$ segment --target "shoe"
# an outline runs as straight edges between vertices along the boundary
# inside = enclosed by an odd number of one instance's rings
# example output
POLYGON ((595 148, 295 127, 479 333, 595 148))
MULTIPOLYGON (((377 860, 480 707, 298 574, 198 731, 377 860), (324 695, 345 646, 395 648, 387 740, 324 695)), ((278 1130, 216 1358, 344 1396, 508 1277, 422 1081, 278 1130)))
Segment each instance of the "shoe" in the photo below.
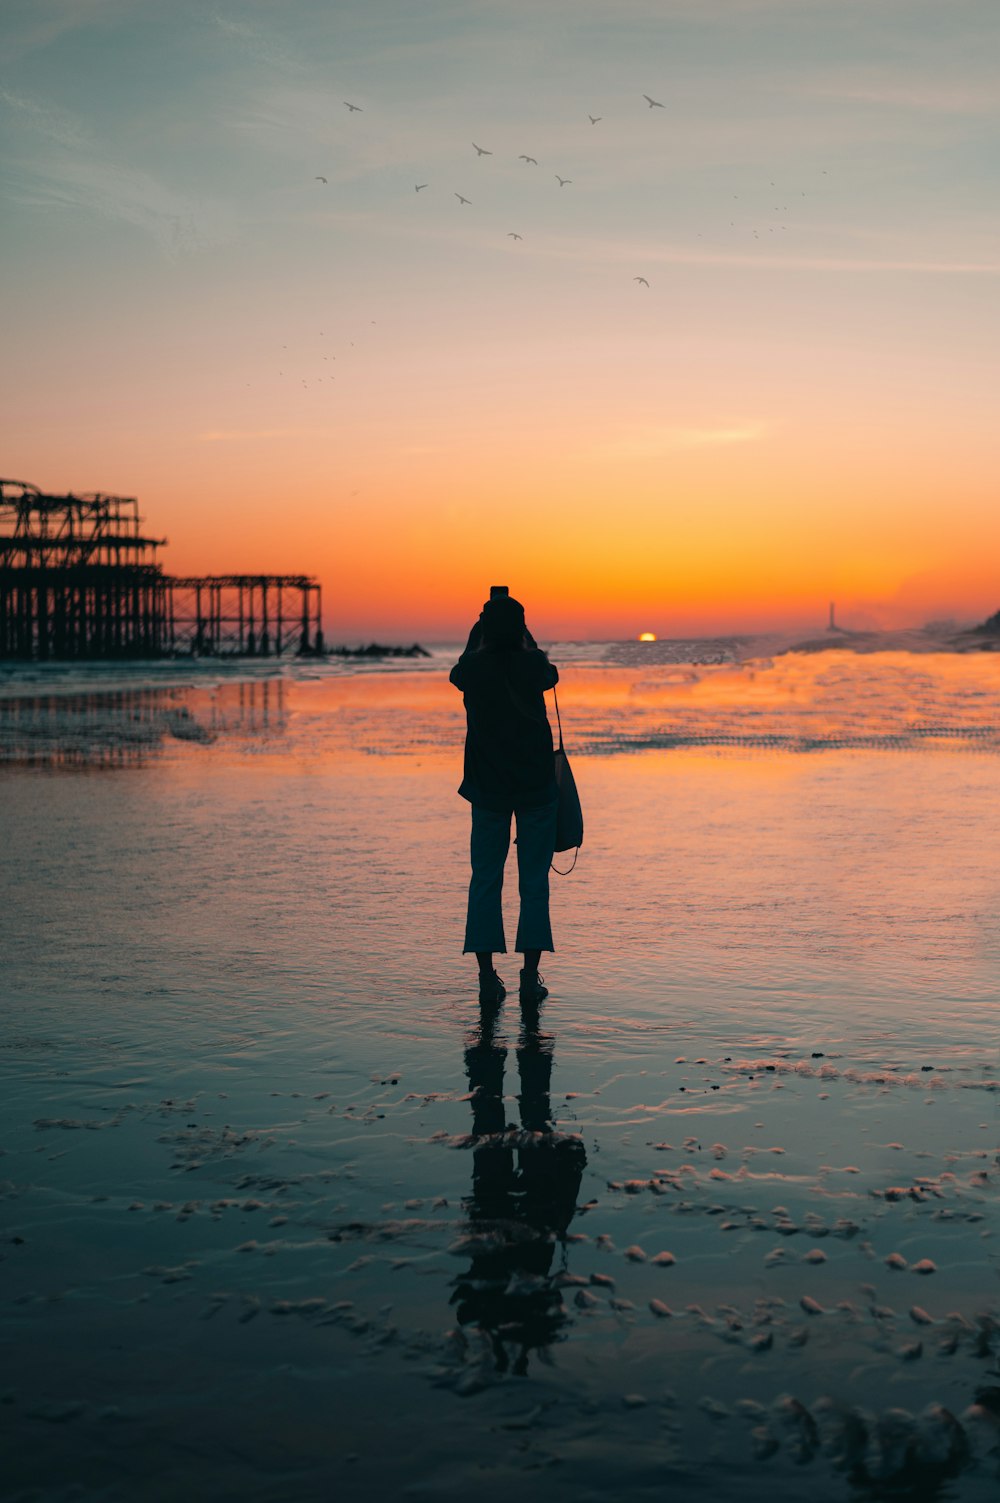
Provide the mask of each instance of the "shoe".
POLYGON ((544 986, 543 979, 537 971, 529 972, 522 969, 520 975, 519 995, 521 1000, 536 1003, 541 1002, 548 994, 548 988, 544 986))
POLYGON ((485 1004, 490 1004, 502 1002, 506 996, 506 990, 502 980, 495 969, 488 975, 481 975, 479 985, 479 1002, 485 1004))

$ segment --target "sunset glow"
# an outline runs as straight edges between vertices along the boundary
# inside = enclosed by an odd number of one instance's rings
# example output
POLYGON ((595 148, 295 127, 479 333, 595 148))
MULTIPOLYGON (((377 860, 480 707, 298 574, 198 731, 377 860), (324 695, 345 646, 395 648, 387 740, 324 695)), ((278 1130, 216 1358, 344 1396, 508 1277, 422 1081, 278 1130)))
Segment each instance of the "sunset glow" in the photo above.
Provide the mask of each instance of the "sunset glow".
POLYGON ((1000 344, 992 62, 1000 19, 990 0, 957 0, 945 32, 930 5, 854 8, 795 0, 623 0, 612 15, 595 0, 545 6, 487 0, 460 23, 445 4, 333 7, 224 0, 216 7, 42 0, 3 21, 7 86, 0 95, 7 149, 6 473, 51 490, 134 494, 172 572, 310 571, 322 579, 327 639, 463 637, 494 577, 508 578, 539 637, 634 637, 636 617, 656 620, 661 635, 824 625, 831 598, 845 628, 977 620, 1000 605, 996 363, 1000 344))

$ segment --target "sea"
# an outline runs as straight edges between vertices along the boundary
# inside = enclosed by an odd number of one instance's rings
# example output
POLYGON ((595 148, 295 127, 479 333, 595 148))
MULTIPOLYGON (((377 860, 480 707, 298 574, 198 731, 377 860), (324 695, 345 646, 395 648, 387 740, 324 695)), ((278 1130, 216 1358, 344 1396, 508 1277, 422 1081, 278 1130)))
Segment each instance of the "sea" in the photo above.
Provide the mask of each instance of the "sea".
MULTIPOLYGON (((555 952, 542 958, 549 995, 537 1010, 518 1004, 516 953, 496 958, 509 993, 501 1009, 481 1009, 463 935, 470 811, 460 797, 464 709, 447 676, 460 644, 434 644, 422 658, 0 665, 0 1201, 0 1427, 6 1498, 123 1500, 501 1499, 720 1499, 995 1498, 1000 1469, 1000 917, 1000 657, 920 633, 543 644, 559 667, 559 719, 584 806, 585 838, 571 874, 551 876, 555 952)), ((505 892, 510 935, 516 921, 515 850, 505 892)))

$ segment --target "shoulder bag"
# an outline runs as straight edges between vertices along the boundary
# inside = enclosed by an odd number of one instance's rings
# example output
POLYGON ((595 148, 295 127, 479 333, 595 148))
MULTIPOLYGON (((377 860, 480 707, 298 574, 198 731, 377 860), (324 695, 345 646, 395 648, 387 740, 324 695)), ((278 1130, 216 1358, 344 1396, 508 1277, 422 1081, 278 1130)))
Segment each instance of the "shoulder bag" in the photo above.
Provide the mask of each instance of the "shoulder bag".
MULTIPOLYGON (((558 745, 554 750, 554 772, 557 789, 557 807, 554 852, 562 852, 575 849, 576 853, 569 868, 561 870, 550 863, 551 869, 558 875, 568 875, 575 867, 583 837, 583 819, 581 802, 564 744, 557 695, 553 684, 553 692, 559 736, 558 745)), ((507 673, 506 687, 516 708, 529 719, 538 720, 527 708, 516 692, 507 673)))
POLYGON ((553 692, 559 734, 558 747, 554 750, 555 776, 558 790, 555 851, 562 852, 577 848, 570 868, 564 871, 551 867, 558 875, 566 875, 573 870, 583 841, 583 821, 582 808, 574 777, 564 745, 557 696, 553 685, 553 692))

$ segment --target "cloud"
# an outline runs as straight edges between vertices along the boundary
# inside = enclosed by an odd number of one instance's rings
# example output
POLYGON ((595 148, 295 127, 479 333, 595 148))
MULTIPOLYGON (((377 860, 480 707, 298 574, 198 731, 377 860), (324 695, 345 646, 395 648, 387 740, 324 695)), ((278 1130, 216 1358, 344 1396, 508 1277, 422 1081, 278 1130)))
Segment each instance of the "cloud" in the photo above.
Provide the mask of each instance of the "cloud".
MULTIPOLYGON (((531 234, 517 256, 593 265, 615 263, 629 270, 628 286, 635 272, 652 277, 650 267, 675 265, 770 272, 776 270, 827 272, 891 273, 904 272, 933 275, 1000 276, 1000 259, 986 260, 901 256, 891 254, 860 256, 778 252, 762 250, 733 251, 643 239, 608 239, 586 234, 569 236, 543 232, 531 234)), ((447 222, 430 225, 416 223, 412 215, 373 210, 320 210, 314 216, 323 222, 392 239, 464 247, 494 254, 507 246, 501 227, 485 230, 477 226, 466 228, 453 215, 447 222)), ((838 225, 839 234, 871 237, 871 231, 838 225)), ((639 289, 645 298, 656 291, 655 281, 650 289, 639 289)))
POLYGON ((47 103, 6 89, 0 89, 0 105, 4 106, 13 127, 10 138, 20 134, 23 143, 19 154, 9 146, 5 172, 10 198, 23 205, 37 208, 86 212, 135 227, 152 239, 167 256, 173 257, 224 241, 232 232, 231 215, 221 202, 203 203, 170 188, 144 170, 117 162, 105 153, 77 119, 47 103))
POLYGON ((296 74, 303 72, 304 59, 287 47, 286 39, 289 30, 264 29, 242 18, 237 20, 217 12, 211 19, 226 39, 241 47, 255 61, 263 63, 269 68, 296 74))
POLYGON ((532 253, 586 261, 613 260, 645 271, 654 264, 673 264, 745 268, 751 270, 804 270, 822 272, 909 272, 935 274, 1000 275, 1000 259, 989 261, 882 256, 852 256, 740 251, 713 251, 707 248, 657 243, 588 240, 571 241, 549 236, 532 243, 532 253))
POLYGON ((818 77, 802 88, 810 97, 843 100, 920 113, 977 116, 994 116, 996 107, 996 78, 977 78, 968 74, 958 78, 949 78, 940 74, 908 75, 873 68, 818 77))
POLYGON ((766 426, 760 422, 743 422, 725 426, 647 426, 629 431, 598 447, 595 452, 601 458, 621 460, 637 460, 653 458, 675 451, 725 447, 761 441, 766 436, 766 426))
POLYGON ((83 211, 135 227, 148 236, 170 257, 196 250, 225 237, 209 232, 204 218, 190 201, 173 193, 145 174, 107 162, 72 160, 13 174, 13 196, 25 206, 83 211))
POLYGON ((134 0, 45 0, 44 5, 36 0, 23 0, 19 6, 9 0, 6 6, 4 35, 0 39, 0 64, 10 66, 20 62, 34 53, 43 51, 66 33, 80 31, 97 22, 104 23, 119 16, 127 16, 130 7, 134 7, 134 0))
POLYGON ((11 113, 15 127, 19 126, 25 131, 54 144, 70 149, 83 149, 90 145, 90 139, 81 124, 67 112, 51 104, 0 86, 0 103, 11 113))
POLYGON ((324 430, 305 430, 297 428, 268 428, 264 429, 234 430, 211 430, 197 435, 198 442, 238 442, 248 440, 305 436, 309 433, 324 430))

